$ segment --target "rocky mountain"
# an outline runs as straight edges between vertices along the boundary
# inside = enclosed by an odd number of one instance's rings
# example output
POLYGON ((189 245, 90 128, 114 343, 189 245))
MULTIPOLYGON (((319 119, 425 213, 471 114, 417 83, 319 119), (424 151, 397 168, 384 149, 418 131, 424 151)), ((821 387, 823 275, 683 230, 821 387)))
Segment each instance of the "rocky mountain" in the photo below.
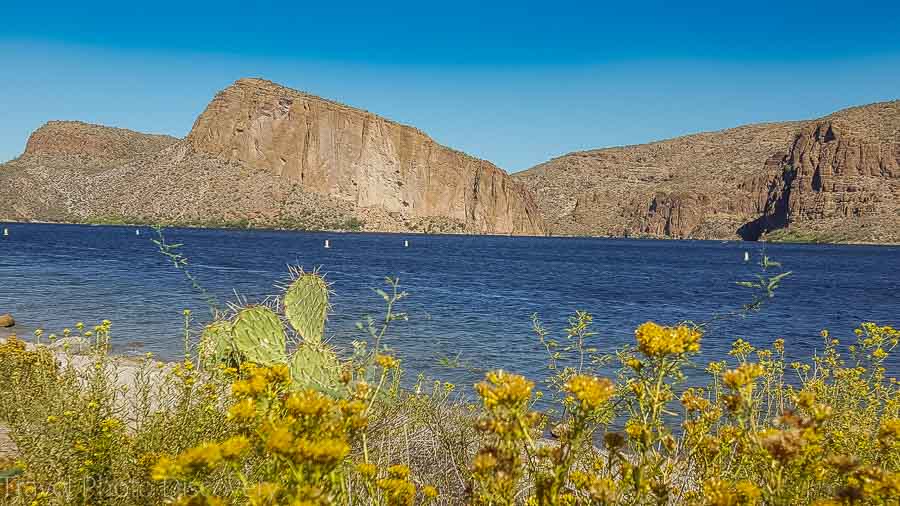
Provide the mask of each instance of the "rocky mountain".
POLYGON ((363 111, 258 79, 241 79, 218 94, 201 114, 185 140, 75 122, 50 122, 33 133, 22 156, 0 166, 0 219, 90 222, 164 222, 195 225, 230 225, 316 229, 345 229, 539 235, 545 230, 536 205, 528 192, 499 168, 489 163, 440 145, 420 131, 363 111))
POLYGON ((697 134, 648 144, 571 153, 513 175, 534 193, 550 234, 723 239, 790 239, 835 242, 900 242, 900 100, 847 109, 817 120, 751 125, 717 132, 697 134))
POLYGON ((74 122, 49 122, 32 134, 21 157, 0 166, 0 219, 108 223, 162 222, 193 225, 539 235, 545 234, 724 239, 769 239, 841 242, 900 242, 900 100, 852 108, 815 120, 751 125, 646 144, 571 153, 510 176, 490 163, 440 145, 420 131, 360 110, 259 79, 241 79, 215 96, 184 139, 74 122))

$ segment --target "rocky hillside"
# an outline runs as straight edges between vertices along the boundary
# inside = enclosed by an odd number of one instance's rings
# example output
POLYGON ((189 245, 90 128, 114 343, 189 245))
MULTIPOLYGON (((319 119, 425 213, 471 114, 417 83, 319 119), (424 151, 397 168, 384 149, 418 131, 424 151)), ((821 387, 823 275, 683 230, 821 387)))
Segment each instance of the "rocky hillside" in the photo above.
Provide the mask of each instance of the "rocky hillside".
POLYGON ((542 235, 544 227, 535 203, 521 185, 492 164, 439 145, 419 131, 368 113, 257 79, 241 79, 215 97, 184 140, 74 122, 50 122, 32 134, 23 156, 0 166, 0 219, 91 222, 162 222, 197 225, 228 225, 314 229, 346 229, 542 235))
POLYGON ((33 158, 44 157, 49 158, 68 159, 73 163, 100 169, 121 164, 140 157, 156 153, 176 143, 177 139, 169 136, 140 133, 125 129, 100 126, 76 121, 51 121, 32 133, 28 140, 23 157, 33 158))
POLYGON ((716 132, 691 135, 649 144, 571 153, 514 175, 534 193, 551 234, 733 239, 771 238, 837 242, 900 242, 900 100, 844 110, 818 120, 752 125, 716 132))

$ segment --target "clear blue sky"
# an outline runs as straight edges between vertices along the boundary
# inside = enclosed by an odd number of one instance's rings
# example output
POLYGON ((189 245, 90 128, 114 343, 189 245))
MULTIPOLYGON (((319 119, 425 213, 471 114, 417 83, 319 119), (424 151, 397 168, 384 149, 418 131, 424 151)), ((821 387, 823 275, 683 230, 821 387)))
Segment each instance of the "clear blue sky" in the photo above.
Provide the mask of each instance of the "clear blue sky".
POLYGON ((19 155, 30 132, 49 119, 75 119, 183 137, 213 94, 241 76, 257 76, 353 105, 420 128, 442 143, 492 161, 513 172, 574 150, 642 142, 752 122, 813 118, 850 105, 900 98, 900 2, 627 2, 520 1, 516 2, 371 2, 248 2, 183 0, 179 2, 3 2, 0 13, 0 161, 19 155))

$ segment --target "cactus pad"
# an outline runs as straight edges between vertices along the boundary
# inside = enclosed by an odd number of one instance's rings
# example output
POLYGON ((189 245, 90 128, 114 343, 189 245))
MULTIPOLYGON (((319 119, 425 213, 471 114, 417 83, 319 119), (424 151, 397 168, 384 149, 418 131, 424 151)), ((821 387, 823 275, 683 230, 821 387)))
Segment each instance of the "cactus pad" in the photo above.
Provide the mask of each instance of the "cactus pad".
POLYGON ((244 359, 262 365, 269 365, 287 362, 286 347, 286 337, 282 323, 277 314, 266 306, 254 306, 240 310, 233 321, 232 330, 235 348, 244 359))
POLYGON ((293 328, 302 338, 304 342, 313 344, 322 342, 323 331, 329 308, 328 299, 328 286, 324 279, 317 273, 302 273, 287 287, 283 299, 284 313, 293 328))
POLYGON ((294 385, 303 388, 311 388, 334 395, 337 391, 340 381, 341 365, 335 353, 323 343, 304 343, 299 346, 292 356, 290 368, 294 385))

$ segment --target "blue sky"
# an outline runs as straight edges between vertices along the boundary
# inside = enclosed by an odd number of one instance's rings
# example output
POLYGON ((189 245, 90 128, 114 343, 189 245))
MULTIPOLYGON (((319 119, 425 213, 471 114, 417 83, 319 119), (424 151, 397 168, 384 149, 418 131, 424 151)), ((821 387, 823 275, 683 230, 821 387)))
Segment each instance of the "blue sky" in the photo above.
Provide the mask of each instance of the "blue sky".
POLYGON ((49 119, 72 119, 183 136, 214 93, 242 76, 257 76, 353 105, 420 128, 442 143, 492 161, 513 172, 574 150, 637 143, 751 122, 812 118, 852 105, 900 98, 900 2, 621 2, 469 2, 235 2, 224 0, 215 2, 5 2, 0 13, 0 161, 19 155, 30 132, 49 119))

